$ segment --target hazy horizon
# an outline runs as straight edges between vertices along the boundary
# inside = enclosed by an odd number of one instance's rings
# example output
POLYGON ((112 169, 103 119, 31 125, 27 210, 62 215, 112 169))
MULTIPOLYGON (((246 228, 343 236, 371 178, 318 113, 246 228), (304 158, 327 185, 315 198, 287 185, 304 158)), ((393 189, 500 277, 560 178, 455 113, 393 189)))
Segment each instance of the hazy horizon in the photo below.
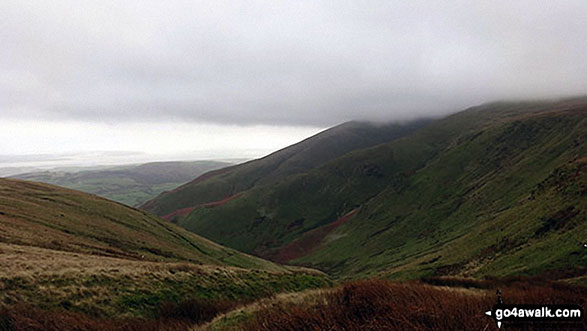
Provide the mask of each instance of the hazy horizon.
MULTIPOLYGON (((232 2, 174 1, 9 1, 0 2, 0 122, 0 155, 84 155, 102 151, 132 153, 132 160, 248 158, 259 157, 301 140, 331 126, 351 120, 401 121, 422 117, 436 117, 491 101, 586 95, 587 89, 587 66, 585 44, 587 1, 476 1, 344 2, 315 1, 298 3, 275 1, 236 1, 232 2)), ((89 157, 82 162, 95 162, 89 157)))
POLYGON ((59 170, 60 171, 87 170, 120 166, 135 165, 156 162, 167 162, 180 161, 184 162, 201 161, 216 161, 232 163, 241 163, 256 158, 257 154, 246 157, 223 157, 219 154, 217 158, 188 153, 173 155, 153 155, 130 151, 126 152, 118 151, 90 151, 88 152, 53 154, 0 155, 0 177, 11 176, 30 172, 59 170))

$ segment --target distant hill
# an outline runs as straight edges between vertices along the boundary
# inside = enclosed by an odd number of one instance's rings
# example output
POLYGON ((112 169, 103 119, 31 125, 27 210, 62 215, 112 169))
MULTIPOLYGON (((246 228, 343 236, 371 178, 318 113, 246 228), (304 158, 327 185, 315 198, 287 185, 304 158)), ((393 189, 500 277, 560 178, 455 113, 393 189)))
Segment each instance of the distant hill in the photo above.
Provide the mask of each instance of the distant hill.
MULTIPOLYGON (((570 99, 550 102, 500 102, 474 107, 431 123, 388 143, 353 151, 315 168, 247 189, 238 178, 214 176, 190 183, 192 187, 214 187, 221 177, 225 187, 239 187, 231 192, 240 192, 238 196, 177 213, 172 219, 185 228, 231 247, 277 261, 311 266, 341 277, 377 275, 396 278, 412 278, 447 275, 470 276, 535 274, 545 272, 577 272, 587 265, 587 250, 583 246, 587 236, 587 99, 570 99)), ((197 190, 184 186, 172 194, 164 195, 144 205, 161 214, 186 204, 188 197, 178 198, 178 204, 169 208, 161 207, 168 199, 188 191, 192 202, 202 202, 197 190)))
POLYGON ((130 207, 92 195, 50 185, 19 180, 0 179, 0 289, 0 323, 4 308, 32 306, 36 309, 65 310, 102 318, 143 317, 157 318, 163 304, 203 298, 211 302, 218 299, 237 301, 254 299, 282 291, 294 291, 328 284, 327 278, 317 272, 281 266, 219 245, 161 219, 130 207))
POLYGON ((169 192, 164 193, 140 207, 162 216, 179 211, 183 209, 223 200, 244 191, 283 180, 289 176, 301 173, 326 163, 351 151, 387 142, 410 133, 430 122, 429 120, 421 120, 403 124, 376 124, 361 122, 349 122, 324 131, 293 145, 271 154, 263 158, 209 172, 182 186, 169 192))
POLYGON ((13 166, 11 167, 0 167, 0 177, 7 177, 25 173, 30 172, 35 172, 42 171, 38 168, 32 167, 17 167, 13 166))
POLYGON ((214 161, 195 161, 191 162, 155 162, 138 165, 122 166, 86 170, 82 168, 78 171, 68 170, 53 170, 18 174, 10 177, 15 178, 52 184, 94 194, 132 206, 135 206, 155 197, 162 192, 173 189, 208 171, 232 165, 230 163, 214 161))

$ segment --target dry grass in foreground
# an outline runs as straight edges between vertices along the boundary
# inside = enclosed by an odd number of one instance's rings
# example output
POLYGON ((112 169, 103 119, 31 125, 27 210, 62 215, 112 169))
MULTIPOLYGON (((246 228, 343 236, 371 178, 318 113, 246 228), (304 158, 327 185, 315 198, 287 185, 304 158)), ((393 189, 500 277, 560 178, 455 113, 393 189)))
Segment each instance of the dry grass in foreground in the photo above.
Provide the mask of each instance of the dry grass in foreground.
POLYGON ((216 316, 234 307, 238 303, 222 300, 212 300, 192 299, 177 304, 173 303, 167 303, 162 305, 159 310, 159 317, 155 319, 132 318, 114 319, 107 319, 91 317, 85 314, 62 310, 50 311, 42 310, 27 306, 17 306, 0 310, 0 331, 75 331, 85 330, 92 331, 110 330, 131 331, 148 331, 152 330, 169 331, 176 331, 187 330, 195 325, 211 320, 216 316))
POLYGON ((242 305, 283 292, 289 292, 326 286, 330 283, 323 275, 305 273, 302 269, 285 273, 221 266, 199 265, 182 262, 159 262, 139 261, 69 252, 58 251, 35 247, 0 243, 0 330, 184 330, 210 321, 217 316, 242 305))
MULTIPOLYGON (((495 290, 488 281, 485 289, 452 288, 445 286, 433 286, 419 282, 401 283, 379 280, 371 280, 345 284, 340 290, 327 295, 324 303, 314 305, 300 304, 278 304, 265 307, 237 329, 252 330, 497 330, 494 321, 482 313, 492 308, 496 301, 495 290)), ((552 304, 569 303, 579 304, 585 307, 587 295, 587 289, 558 283, 544 283, 536 284, 519 280, 508 283, 499 282, 505 303, 548 303, 552 304)), ((587 329, 587 323, 576 325, 554 325, 565 329, 587 329)), ((541 329, 544 325, 537 324, 532 325, 526 324, 515 327, 528 330, 541 329)), ((502 329, 510 329, 511 325, 505 324, 502 329)))
POLYGON ((328 294, 336 290, 336 288, 320 288, 316 289, 310 289, 299 292, 280 293, 270 297, 265 298, 246 304, 238 306, 228 312, 217 315, 213 320, 207 323, 198 325, 191 329, 191 331, 210 331, 238 329, 242 322, 252 317, 256 313, 269 306, 280 304, 294 305, 295 304, 314 305, 326 303, 326 298, 328 294))
MULTIPOLYGON (((452 278, 441 278, 420 282, 406 282, 402 283, 380 280, 371 280, 348 283, 336 289, 317 289, 299 293, 281 294, 254 302, 218 300, 203 300, 193 299, 178 303, 167 303, 160 307, 156 319, 129 318, 103 319, 63 310, 48 311, 21 306, 0 310, 0 330, 22 331, 37 330, 129 330, 193 330, 196 325, 201 326, 195 329, 218 330, 497 330, 494 320, 482 314, 491 308, 496 301, 495 293, 497 286, 502 291, 504 303, 517 303, 550 304, 573 303, 585 307, 587 299, 587 288, 545 280, 525 280, 520 278, 487 280, 475 280, 452 278)), ((501 329, 543 330, 545 324, 511 326, 506 323, 501 329)), ((582 330, 587 328, 587 324, 549 325, 555 329, 582 330)))

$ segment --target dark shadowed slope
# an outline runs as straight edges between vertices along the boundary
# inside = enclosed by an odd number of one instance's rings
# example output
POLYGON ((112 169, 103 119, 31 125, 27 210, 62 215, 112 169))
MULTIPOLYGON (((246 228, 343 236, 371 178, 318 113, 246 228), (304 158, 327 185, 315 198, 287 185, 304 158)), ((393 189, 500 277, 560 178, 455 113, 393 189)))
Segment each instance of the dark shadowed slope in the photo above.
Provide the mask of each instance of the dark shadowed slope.
POLYGON ((67 171, 55 170, 27 173, 11 176, 15 178, 42 182, 61 186, 94 194, 126 204, 130 206, 135 206, 153 198, 165 191, 173 189, 208 171, 228 166, 230 163, 214 161, 195 161, 191 162, 156 162, 137 165, 110 167, 105 169, 93 170, 67 171))
POLYGON ((197 207, 206 203, 219 201, 251 188, 277 182, 291 175, 298 174, 323 164, 353 150, 359 149, 387 142, 410 133, 426 124, 430 121, 422 120, 403 125, 395 124, 378 125, 360 122, 349 122, 324 131, 301 142, 278 151, 263 158, 223 169, 212 171, 203 175, 189 183, 169 192, 163 193, 155 199, 144 204, 141 208, 155 213, 161 216, 168 215, 182 209, 197 207))
POLYGON ((375 274, 381 272, 400 278, 436 275, 494 275, 533 274, 548 270, 570 270, 587 264, 587 251, 582 244, 587 236, 587 103, 584 98, 554 102, 495 103, 469 109, 433 123, 414 133, 386 144, 352 152, 322 166, 273 184, 252 189, 222 206, 196 209, 176 221, 185 228, 232 247, 272 259, 311 266, 342 276, 375 274), (334 222, 354 210, 359 211, 338 224, 334 222))

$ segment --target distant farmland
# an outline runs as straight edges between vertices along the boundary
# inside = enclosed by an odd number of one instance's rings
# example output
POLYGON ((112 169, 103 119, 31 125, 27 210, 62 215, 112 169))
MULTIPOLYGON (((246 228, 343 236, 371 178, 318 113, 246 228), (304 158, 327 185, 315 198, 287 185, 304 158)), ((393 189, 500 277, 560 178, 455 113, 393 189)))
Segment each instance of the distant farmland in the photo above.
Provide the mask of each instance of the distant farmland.
POLYGON ((98 195, 130 206, 137 206, 155 197, 163 192, 171 190, 195 178, 208 171, 225 167, 231 165, 230 163, 215 161, 194 161, 192 162, 158 162, 135 165, 112 167, 95 170, 80 170, 76 171, 60 170, 53 170, 27 173, 11 176, 15 178, 47 183, 98 195))

